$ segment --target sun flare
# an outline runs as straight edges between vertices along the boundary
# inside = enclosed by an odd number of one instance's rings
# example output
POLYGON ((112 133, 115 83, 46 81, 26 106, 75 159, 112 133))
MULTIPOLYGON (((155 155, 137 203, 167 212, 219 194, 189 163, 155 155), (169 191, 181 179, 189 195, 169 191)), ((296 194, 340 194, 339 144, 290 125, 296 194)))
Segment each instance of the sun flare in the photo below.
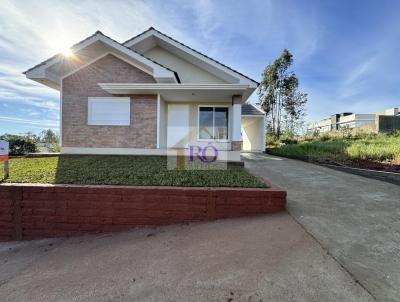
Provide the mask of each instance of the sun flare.
POLYGON ((64 48, 66 49, 62 49, 61 52, 63 56, 67 57, 71 57, 73 55, 73 51, 69 48, 64 48))
POLYGON ((49 48, 53 53, 57 53, 61 54, 65 57, 69 57, 73 56, 73 52, 69 45, 71 45, 70 40, 63 36, 63 37, 52 38, 52 39, 48 41, 49 48))

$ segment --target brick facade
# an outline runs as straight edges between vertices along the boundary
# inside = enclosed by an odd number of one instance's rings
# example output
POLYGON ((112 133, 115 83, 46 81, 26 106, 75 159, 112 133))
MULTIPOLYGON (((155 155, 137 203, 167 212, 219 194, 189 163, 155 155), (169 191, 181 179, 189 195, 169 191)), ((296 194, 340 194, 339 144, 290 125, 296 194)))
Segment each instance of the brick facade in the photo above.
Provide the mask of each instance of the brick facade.
POLYGON ((279 212, 285 209, 286 197, 286 192, 276 187, 264 189, 164 187, 107 186, 41 185, 13 185, 0 185, 0 240, 15 240, 67 236, 89 233, 118 231, 140 226, 163 225, 168 224, 193 222, 279 212))
POLYGON ((88 109, 88 97, 104 97, 112 95, 101 89, 97 83, 155 83, 154 78, 148 74, 121 60, 113 55, 109 54, 90 65, 63 79, 62 86, 62 147, 87 147, 122 148, 156 148, 157 136, 157 95, 131 95, 131 122, 130 126, 89 126, 87 121, 88 109))

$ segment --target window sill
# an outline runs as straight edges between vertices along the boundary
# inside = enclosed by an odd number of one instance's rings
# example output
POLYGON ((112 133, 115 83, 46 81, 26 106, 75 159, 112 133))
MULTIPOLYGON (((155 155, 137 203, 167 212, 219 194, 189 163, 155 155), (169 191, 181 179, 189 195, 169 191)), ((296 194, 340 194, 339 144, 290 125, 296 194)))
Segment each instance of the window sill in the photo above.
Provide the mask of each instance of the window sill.
POLYGON ((232 141, 228 140, 224 140, 212 139, 197 139, 198 142, 212 142, 225 143, 229 143, 232 141))

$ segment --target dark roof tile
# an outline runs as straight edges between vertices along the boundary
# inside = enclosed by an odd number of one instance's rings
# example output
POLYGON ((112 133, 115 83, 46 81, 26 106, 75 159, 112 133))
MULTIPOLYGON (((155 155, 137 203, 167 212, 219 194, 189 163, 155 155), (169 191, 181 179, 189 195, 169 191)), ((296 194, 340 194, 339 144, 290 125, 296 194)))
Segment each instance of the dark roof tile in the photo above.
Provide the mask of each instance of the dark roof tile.
POLYGON ((253 105, 249 103, 244 103, 246 104, 242 104, 241 110, 241 114, 244 115, 264 115, 264 113, 259 109, 253 105))

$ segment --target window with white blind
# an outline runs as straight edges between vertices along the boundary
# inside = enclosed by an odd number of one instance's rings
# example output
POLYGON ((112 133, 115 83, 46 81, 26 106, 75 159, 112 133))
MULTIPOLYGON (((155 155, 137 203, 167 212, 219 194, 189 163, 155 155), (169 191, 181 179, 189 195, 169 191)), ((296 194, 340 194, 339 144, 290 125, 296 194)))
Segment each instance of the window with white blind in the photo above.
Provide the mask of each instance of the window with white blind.
POLYGON ((122 126, 130 126, 130 97, 88 97, 88 125, 99 125, 122 126))

